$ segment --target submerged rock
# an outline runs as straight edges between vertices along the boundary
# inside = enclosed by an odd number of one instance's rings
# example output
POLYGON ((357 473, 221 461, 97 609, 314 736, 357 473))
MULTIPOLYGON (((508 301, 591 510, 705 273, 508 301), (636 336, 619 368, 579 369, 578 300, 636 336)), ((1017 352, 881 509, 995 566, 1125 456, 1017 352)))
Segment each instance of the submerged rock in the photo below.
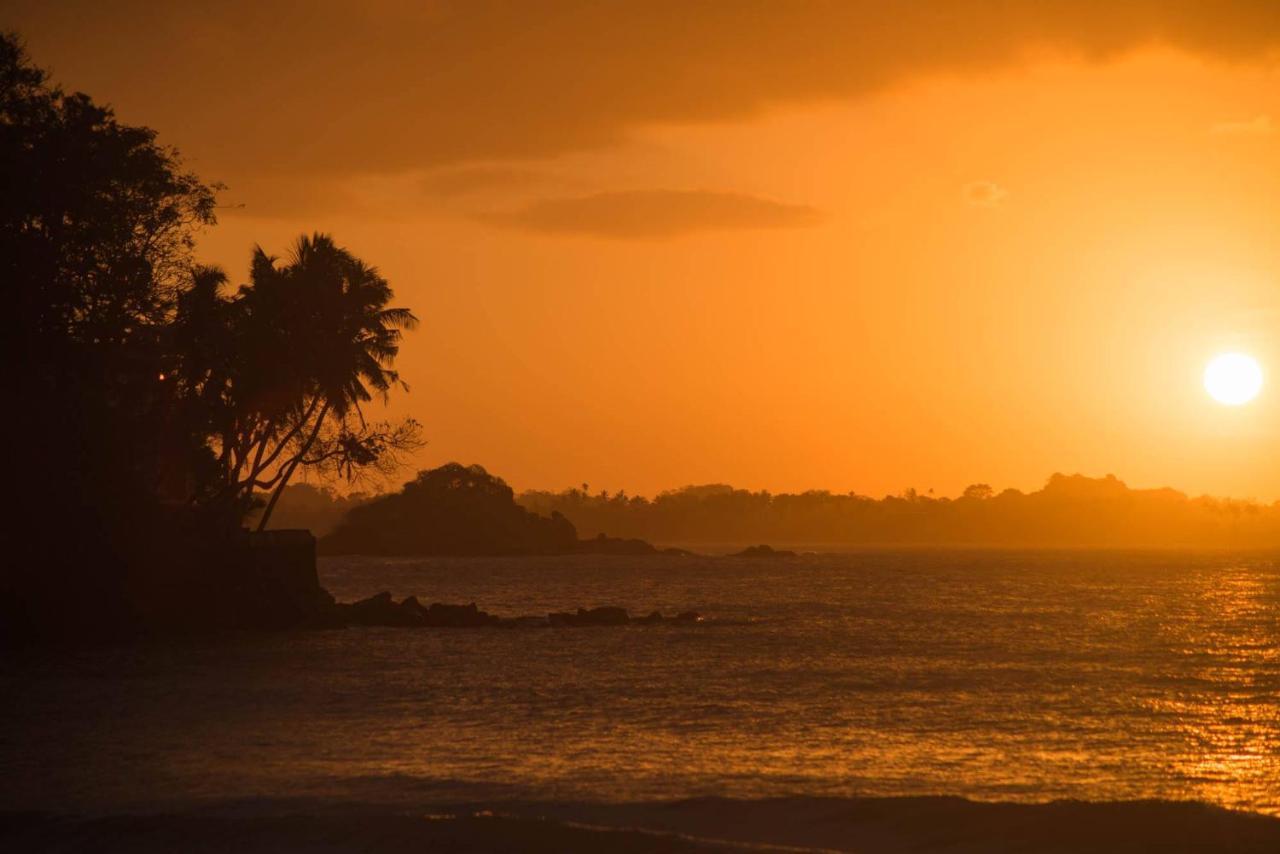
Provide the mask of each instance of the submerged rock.
POLYGON ((654 554, 658 551, 652 544, 640 539, 611 537, 601 533, 594 538, 578 540, 577 551, 584 554, 615 555, 645 555, 654 554))
POLYGON ((776 550, 765 544, 751 546, 738 552, 727 555, 731 557, 748 558, 790 558, 798 556, 796 552, 788 550, 776 550))

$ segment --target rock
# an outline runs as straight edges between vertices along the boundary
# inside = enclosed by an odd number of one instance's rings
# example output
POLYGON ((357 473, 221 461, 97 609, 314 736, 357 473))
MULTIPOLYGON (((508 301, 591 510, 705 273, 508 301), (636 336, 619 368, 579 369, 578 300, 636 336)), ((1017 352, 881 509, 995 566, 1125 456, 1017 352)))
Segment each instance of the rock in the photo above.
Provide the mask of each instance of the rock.
POLYGON ((444 627, 475 627, 495 625, 500 622, 497 617, 479 610, 474 602, 464 606, 435 603, 425 608, 415 596, 411 596, 398 603, 393 600, 389 592, 382 592, 366 599, 349 604, 337 605, 339 616, 349 625, 410 627, 417 626, 444 627))
POLYGON ((730 557, 749 558, 792 558, 797 556, 796 552, 788 550, 776 550, 769 546, 762 544, 763 545, 751 546, 741 551, 729 555, 730 557))
POLYGON ((574 627, 595 626, 610 626, 625 625, 630 622, 630 617, 625 609, 618 607, 598 607, 589 610, 580 608, 575 613, 563 612, 555 612, 548 614, 548 623, 553 626, 570 626, 574 627))
POLYGON ((538 628, 547 627, 551 624, 547 616, 529 615, 500 620, 503 627, 518 628, 538 628))
POLYGON ((400 603, 399 607, 407 619, 411 619, 416 624, 425 626, 428 613, 428 609, 420 603, 416 596, 409 596, 400 603))
POLYGON ((425 611, 425 624, 434 627, 476 627, 496 625, 500 622, 498 617, 479 610, 474 602, 467 605, 453 605, 438 603, 432 603, 425 611))
POLYGON ((607 606, 588 609, 579 608, 574 612, 556 612, 543 616, 527 616, 503 618, 480 610, 474 602, 465 605, 437 603, 424 607, 415 595, 396 603, 387 591, 353 603, 340 603, 330 606, 334 625, 409 627, 468 628, 499 626, 507 628, 560 626, 565 627, 597 627, 620 626, 636 623, 642 625, 702 623, 703 617, 695 611, 685 611, 669 619, 657 610, 633 620, 625 608, 607 606))
POLYGON ((576 615, 580 625, 599 626, 606 626, 625 625, 630 622, 629 613, 621 607, 598 607, 588 610, 579 608, 576 615))
POLYGON ((657 549, 645 540, 610 537, 602 533, 593 539, 578 540, 577 552, 587 554, 620 555, 645 555, 657 553, 657 549))
POLYGON ((381 626, 407 626, 422 625, 421 616, 415 612, 413 606, 422 607, 411 597, 403 603, 396 603, 389 592, 382 592, 363 600, 354 603, 337 605, 340 615, 348 625, 381 626))

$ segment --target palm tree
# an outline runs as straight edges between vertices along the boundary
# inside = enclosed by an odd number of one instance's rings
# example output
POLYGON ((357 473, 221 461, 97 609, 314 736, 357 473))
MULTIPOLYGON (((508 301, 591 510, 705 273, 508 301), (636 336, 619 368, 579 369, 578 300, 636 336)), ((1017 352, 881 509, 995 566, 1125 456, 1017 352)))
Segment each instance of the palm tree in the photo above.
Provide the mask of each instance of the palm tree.
POLYGON ((280 335, 287 348, 276 380, 286 387, 301 384, 304 395, 288 394, 293 409, 289 439, 295 446, 279 468, 270 500, 257 527, 264 529, 283 490, 316 441, 327 421, 338 431, 346 430, 353 415, 363 425, 362 405, 377 396, 385 399, 394 385, 404 386, 393 366, 404 330, 413 329, 418 321, 409 309, 386 305, 394 295, 387 281, 371 266, 335 244, 328 235, 300 236, 283 268, 258 249, 253 268, 255 297, 266 309, 258 320, 270 323, 273 328, 257 325, 260 333, 280 335))

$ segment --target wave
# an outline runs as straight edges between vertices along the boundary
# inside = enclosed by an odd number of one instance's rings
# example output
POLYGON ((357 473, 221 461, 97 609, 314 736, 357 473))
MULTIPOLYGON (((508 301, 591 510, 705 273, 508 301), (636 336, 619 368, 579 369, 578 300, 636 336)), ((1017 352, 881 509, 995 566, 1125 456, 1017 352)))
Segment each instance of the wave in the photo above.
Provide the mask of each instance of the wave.
POLYGON ((0 849, 33 852, 92 850, 100 852, 337 852, 356 851, 392 854, 422 851, 698 852, 759 850, 896 852, 1024 852, 1240 852, 1280 852, 1280 818, 1235 811, 1197 802, 1147 800, 1116 802, 1057 801, 1037 804, 974 801, 942 796, 878 798, 780 798, 757 800, 714 798, 623 804, 522 801, 446 805, 418 811, 391 811, 381 806, 299 799, 262 799, 209 805, 183 812, 82 817, 32 813, 0 813, 0 849))

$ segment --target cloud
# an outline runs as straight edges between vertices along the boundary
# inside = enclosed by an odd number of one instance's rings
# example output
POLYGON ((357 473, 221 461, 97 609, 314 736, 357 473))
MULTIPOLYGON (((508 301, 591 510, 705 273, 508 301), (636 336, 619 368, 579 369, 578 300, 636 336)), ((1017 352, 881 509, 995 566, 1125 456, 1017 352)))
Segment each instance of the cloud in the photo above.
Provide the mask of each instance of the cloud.
POLYGON ((704 191, 658 190, 611 191, 585 196, 540 200, 515 211, 485 214, 480 218, 492 224, 538 232, 586 235, 623 239, 666 238, 707 231, 724 230, 789 228, 811 226, 821 221, 821 213, 808 206, 786 204, 744 194, 704 191))
POLYGON ((1007 189, 991 181, 981 180, 968 183, 962 187, 962 197, 970 205, 989 208, 1001 205, 1008 199, 1009 193, 1007 189))
POLYGON ((1272 134, 1275 129, 1274 123, 1269 115, 1259 115, 1247 120, 1226 121, 1217 123, 1211 126, 1210 132, 1215 135, 1238 136, 1263 136, 1272 134))
POLYGON ((976 0, 785 2, 688 3, 683 0, 545 0, 535 3, 443 2, 308 3, 305 14, 278 0, 227 0, 217 5, 83 2, 18 4, 5 23, 24 33, 37 60, 54 67, 61 82, 118 105, 126 119, 151 124, 184 150, 210 179, 233 183, 246 172, 345 175, 424 170, 451 164, 550 157, 618 143, 639 128, 655 124, 735 121, 791 104, 863 95, 923 74, 984 71, 1025 61, 1043 48, 1097 62, 1145 45, 1164 44, 1206 56, 1242 60, 1272 56, 1280 45, 1280 3, 1273 0, 1040 0, 1023 3, 976 0))
POLYGON ((469 165, 459 167, 434 170, 421 180, 421 189, 429 195, 448 197, 463 196, 496 191, 526 190, 532 187, 543 187, 557 181, 554 177, 540 171, 499 165, 469 165))

